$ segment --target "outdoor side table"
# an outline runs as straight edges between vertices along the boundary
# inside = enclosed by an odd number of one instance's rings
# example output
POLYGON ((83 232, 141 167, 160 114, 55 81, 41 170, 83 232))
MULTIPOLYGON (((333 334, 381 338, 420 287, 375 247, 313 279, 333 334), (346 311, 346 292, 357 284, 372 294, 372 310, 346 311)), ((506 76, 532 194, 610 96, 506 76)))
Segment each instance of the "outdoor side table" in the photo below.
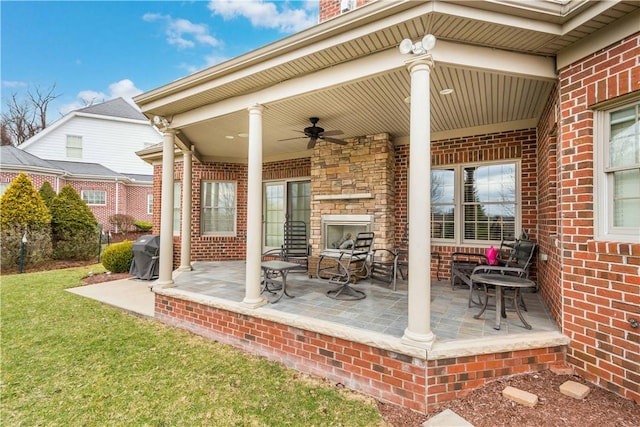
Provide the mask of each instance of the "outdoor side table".
POLYGON ((261 265, 264 276, 261 292, 262 293, 266 291, 276 295, 276 299, 269 301, 272 303, 276 303, 281 299, 283 295, 293 298, 293 296, 288 294, 286 288, 286 281, 288 273, 291 269, 299 268, 301 264, 282 261, 264 261, 261 265), (281 276, 282 280, 278 281, 273 279, 278 276, 281 276))
POLYGON ((515 311, 526 329, 532 329, 531 325, 526 322, 520 310, 519 297, 519 290, 525 288, 535 288, 536 283, 526 278, 510 275, 482 273, 471 274, 471 282, 481 284, 485 287, 485 300, 481 311, 473 317, 478 320, 487 309, 489 296, 486 292, 486 285, 491 285, 495 286, 496 292, 495 296, 496 300, 496 304, 495 308, 496 314, 496 323, 493 329, 500 330, 502 317, 506 318, 506 311, 504 301, 503 288, 514 289, 513 301, 514 300, 515 311))

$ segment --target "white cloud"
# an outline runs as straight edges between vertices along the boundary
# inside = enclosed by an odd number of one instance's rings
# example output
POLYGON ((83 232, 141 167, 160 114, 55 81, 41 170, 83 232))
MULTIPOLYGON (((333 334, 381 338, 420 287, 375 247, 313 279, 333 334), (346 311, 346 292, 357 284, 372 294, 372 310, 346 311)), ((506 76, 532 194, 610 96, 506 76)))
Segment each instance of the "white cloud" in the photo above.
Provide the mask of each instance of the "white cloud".
POLYGON ((249 0, 245 1, 229 0, 211 0, 208 6, 212 13, 220 16, 227 20, 233 19, 239 17, 243 17, 249 20, 254 27, 276 29, 284 33, 296 32, 315 25, 318 21, 317 10, 313 2, 304 2, 302 8, 290 8, 290 2, 268 2, 257 0, 249 0))
POLYGON ((2 87, 13 88, 24 88, 29 86, 30 85, 26 82, 20 81, 14 81, 2 80, 2 87))
POLYGON ((180 18, 173 18, 169 15, 165 15, 150 13, 143 15, 143 20, 149 22, 164 21, 165 25, 165 33, 167 37, 167 42, 180 48, 193 48, 197 44, 215 47, 220 45, 220 41, 211 35, 210 36, 208 27, 204 24, 195 24, 188 20, 180 18))
POLYGON ((112 83, 108 87, 108 93, 100 91, 88 90, 79 91, 75 101, 62 105, 59 109, 59 113, 64 115, 70 112, 84 107, 88 105, 97 104, 109 100, 121 97, 135 107, 138 108, 135 104, 132 99, 136 95, 142 93, 143 91, 136 87, 134 83, 128 79, 125 79, 112 83))
POLYGON ((121 97, 128 101, 129 101, 135 96, 142 93, 143 91, 136 87, 132 81, 128 79, 124 79, 117 82, 115 82, 109 85, 110 99, 121 97))

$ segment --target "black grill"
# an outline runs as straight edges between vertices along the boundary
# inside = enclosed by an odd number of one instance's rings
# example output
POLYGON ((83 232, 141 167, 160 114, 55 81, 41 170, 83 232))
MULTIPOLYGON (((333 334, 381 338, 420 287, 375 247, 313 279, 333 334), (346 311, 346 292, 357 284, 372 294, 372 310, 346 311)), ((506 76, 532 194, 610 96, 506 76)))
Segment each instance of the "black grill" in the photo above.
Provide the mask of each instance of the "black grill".
POLYGON ((133 261, 131 265, 130 274, 140 279, 149 280, 158 279, 159 260, 160 236, 152 235, 144 235, 136 240, 132 247, 133 255, 133 261))

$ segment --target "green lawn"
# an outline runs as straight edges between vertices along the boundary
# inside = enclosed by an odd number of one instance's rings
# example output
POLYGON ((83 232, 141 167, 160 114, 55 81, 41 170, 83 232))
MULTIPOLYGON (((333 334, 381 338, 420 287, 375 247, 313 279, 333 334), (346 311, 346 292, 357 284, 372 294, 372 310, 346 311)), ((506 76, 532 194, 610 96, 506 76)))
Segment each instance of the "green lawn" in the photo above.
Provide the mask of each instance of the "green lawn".
MULTIPOLYGON (((4 276, 0 278, 1 338, 1 426, 158 426, 239 425, 243 426, 322 425, 370 426, 384 424, 374 402, 308 378, 267 360, 249 355, 227 346, 151 321, 124 314, 119 310, 65 291, 65 288, 77 286, 91 268, 76 268, 63 270, 4 276)), ((93 266, 93 271, 104 271, 100 266, 93 266)))

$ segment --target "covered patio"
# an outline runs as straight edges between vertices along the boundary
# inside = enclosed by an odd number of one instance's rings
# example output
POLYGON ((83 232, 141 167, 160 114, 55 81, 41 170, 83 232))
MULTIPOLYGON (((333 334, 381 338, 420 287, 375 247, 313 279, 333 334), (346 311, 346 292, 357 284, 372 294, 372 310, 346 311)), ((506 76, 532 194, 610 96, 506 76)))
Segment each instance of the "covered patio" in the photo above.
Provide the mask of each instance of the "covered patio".
POLYGON ((577 2, 566 7, 555 2, 455 2, 439 1, 372 2, 267 46, 137 96, 134 101, 163 133, 163 144, 138 152, 154 166, 154 232, 161 236, 159 281, 154 285, 156 318, 372 395, 423 412, 434 403, 454 398, 494 378, 543 369, 564 361, 569 338, 558 330, 556 321, 567 331, 564 314, 563 259, 570 248, 587 246, 582 238, 564 242, 561 235, 562 217, 557 189, 563 160, 556 141, 561 117, 558 70, 586 55, 576 43, 627 13, 627 3, 577 2), (286 219, 306 222, 311 257, 316 257, 332 243, 326 225, 336 217, 370 217, 366 230, 375 233, 374 249, 398 248, 408 224, 408 280, 393 293, 381 284, 360 282, 367 297, 360 301, 335 301, 325 297, 329 286, 300 275, 291 275, 289 292, 296 297, 270 305, 260 293, 261 255, 279 244, 277 233, 286 219), (474 320, 475 310, 466 308, 467 292, 433 280, 435 263, 430 254, 437 252, 445 269, 456 251, 483 253, 488 247, 513 238, 523 230, 541 247, 532 275, 541 293, 526 293, 528 331, 512 313, 496 332, 492 310, 474 320))
MULTIPOLYGON (((366 299, 355 301, 342 301, 328 298, 326 292, 336 287, 327 281, 310 277, 304 272, 291 272, 287 280, 287 290, 294 298, 283 297, 279 302, 266 305, 257 310, 277 312, 285 323, 307 318, 310 325, 319 321, 335 325, 336 330, 342 327, 355 328, 372 335, 384 335, 389 340, 401 338, 407 326, 407 282, 399 277, 397 291, 392 291, 386 283, 372 279, 361 280, 354 286, 367 294, 366 299)), ((516 336, 529 343, 522 342, 521 347, 525 349, 541 339, 560 337, 560 332, 539 293, 527 292, 523 294, 527 309, 524 316, 532 326, 531 330, 525 329, 514 312, 508 312, 507 318, 502 320, 501 330, 494 330, 494 310, 489 310, 479 320, 473 317, 481 310, 477 307, 467 307, 467 290, 457 286, 452 290, 449 280, 438 280, 431 283, 431 326, 437 337, 436 343, 445 344, 460 341, 482 339, 485 345, 499 347, 502 340, 506 338, 512 340, 516 336)), ((182 293, 185 298, 193 297, 197 301, 225 304, 241 303, 245 295, 245 261, 205 262, 193 262, 193 270, 178 273, 173 280, 177 286, 171 290, 182 293)))

